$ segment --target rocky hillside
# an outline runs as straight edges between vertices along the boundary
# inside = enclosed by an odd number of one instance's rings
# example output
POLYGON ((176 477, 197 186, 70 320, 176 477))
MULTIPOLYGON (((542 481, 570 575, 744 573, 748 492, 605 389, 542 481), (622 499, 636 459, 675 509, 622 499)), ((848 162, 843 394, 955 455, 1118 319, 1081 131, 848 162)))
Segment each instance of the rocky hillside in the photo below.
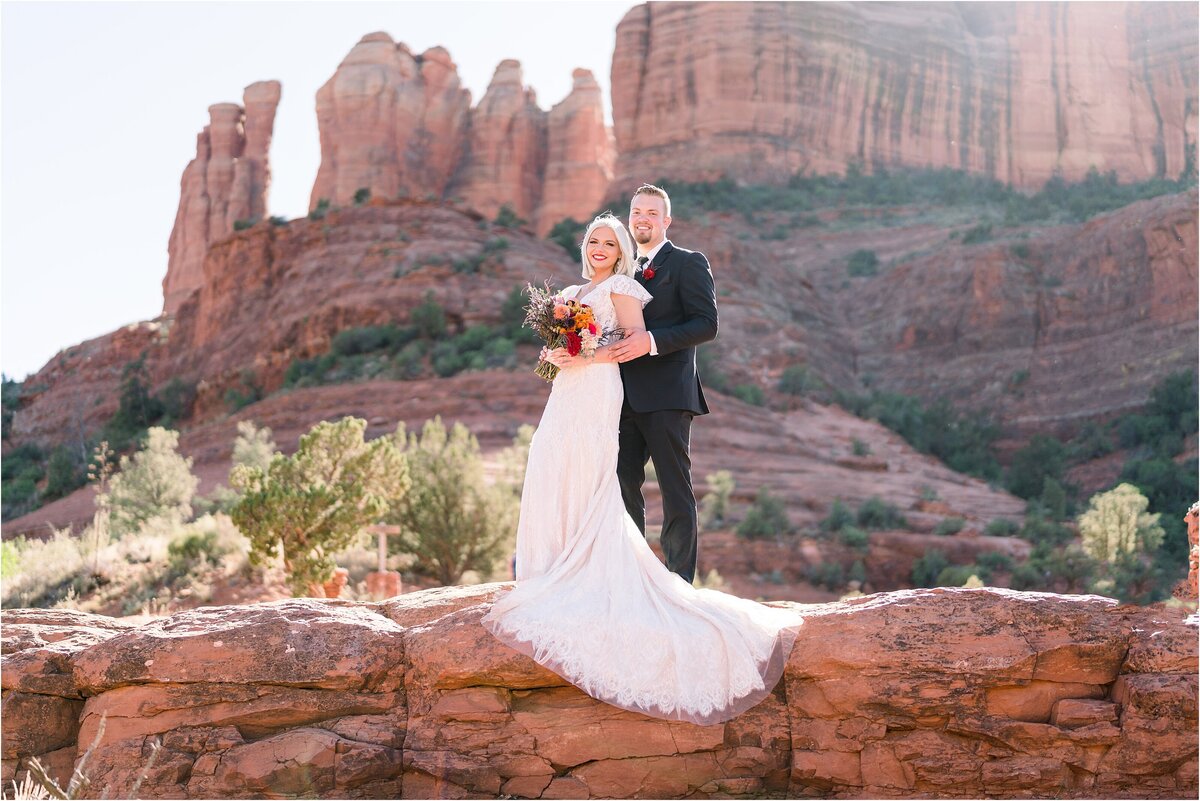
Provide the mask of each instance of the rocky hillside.
POLYGON ((1197 624, 1176 610, 1121 606, 1107 598, 977 589, 903 591, 826 604, 790 605, 805 622, 775 694, 729 723, 703 726, 648 718, 601 704, 490 636, 478 622, 504 584, 425 591, 378 604, 307 600, 197 609, 136 627, 98 616, 51 610, 8 610, 3 615, 4 782, 21 775, 35 755, 62 781, 89 744, 97 743, 85 767, 95 794, 126 798, 142 772, 141 797, 521 798, 760 797, 1185 798, 1197 793, 1197 624))
POLYGON ((1057 172, 1070 181, 1082 178, 1090 166, 1115 171, 1123 181, 1177 176, 1194 164, 1197 141, 1197 10, 1194 5, 1170 3, 922 3, 645 3, 632 8, 618 26, 612 69, 614 131, 618 153, 615 181, 624 192, 649 175, 708 181, 725 174, 750 182, 779 182, 798 170, 841 173, 853 160, 890 167, 950 167, 988 175, 1011 185, 1035 189, 1057 172))

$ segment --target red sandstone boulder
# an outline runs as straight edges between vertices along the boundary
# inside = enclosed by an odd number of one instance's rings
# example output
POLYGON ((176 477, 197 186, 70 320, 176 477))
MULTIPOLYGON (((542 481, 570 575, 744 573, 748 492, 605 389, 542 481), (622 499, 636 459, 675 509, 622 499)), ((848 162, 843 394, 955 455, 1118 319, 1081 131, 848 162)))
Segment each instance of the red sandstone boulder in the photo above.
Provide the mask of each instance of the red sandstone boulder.
MULTIPOLYGON (((162 744, 161 756, 141 789, 146 797, 240 797, 283 794, 334 797, 744 797, 776 796, 1183 797, 1196 794, 1196 637, 1180 611, 1123 606, 1105 598, 983 589, 918 590, 876 594, 845 602, 795 606, 806 622, 776 693, 732 721, 708 727, 652 719, 599 703, 491 637, 477 622, 504 583, 414 593, 381 605, 308 600, 195 610, 116 635, 75 657, 78 690, 88 695, 78 742, 84 746, 104 716, 107 729, 89 770, 97 790, 119 797, 136 781, 151 741, 162 744), (357 660, 366 676, 353 682, 347 667, 357 660), (288 649, 304 650, 302 665, 288 649)), ((5 700, 5 726, 40 731, 46 744, 68 737, 63 715, 5 700)))

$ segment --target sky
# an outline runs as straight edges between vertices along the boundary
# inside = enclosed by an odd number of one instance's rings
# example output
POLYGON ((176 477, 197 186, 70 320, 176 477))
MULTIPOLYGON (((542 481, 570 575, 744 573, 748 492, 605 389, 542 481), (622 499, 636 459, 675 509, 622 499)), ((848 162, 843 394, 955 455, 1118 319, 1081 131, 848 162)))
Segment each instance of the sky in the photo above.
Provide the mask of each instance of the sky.
POLYGON ((244 87, 260 79, 283 83, 270 154, 272 177, 267 213, 292 218, 304 215, 320 159, 314 95, 362 35, 383 30, 418 53, 438 44, 447 48, 475 105, 502 59, 517 58, 545 110, 569 94, 573 68, 590 68, 602 87, 608 114, 610 66, 617 22, 635 3, 562 0, 527 2, 433 0, 426 2, 198 2, 71 2, 3 0, 0 4, 0 371, 18 381, 41 368, 58 350, 160 314, 169 237, 178 205, 181 173, 195 154, 196 136, 208 122, 209 104, 241 101, 244 87))

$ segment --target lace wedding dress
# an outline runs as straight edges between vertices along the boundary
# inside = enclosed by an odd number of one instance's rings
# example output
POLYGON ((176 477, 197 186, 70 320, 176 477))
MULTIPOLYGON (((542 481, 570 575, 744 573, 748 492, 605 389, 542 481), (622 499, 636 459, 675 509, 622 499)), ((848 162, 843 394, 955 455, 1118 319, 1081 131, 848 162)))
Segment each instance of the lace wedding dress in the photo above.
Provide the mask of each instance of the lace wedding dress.
MULTIPOLYGON (((561 676, 591 696, 615 706, 661 718, 709 724, 728 720, 762 701, 779 680, 802 619, 792 610, 774 608, 714 590, 695 588, 660 562, 625 510, 616 474, 619 418, 624 395, 617 363, 565 368, 558 375, 530 447, 518 526, 515 588, 501 595, 481 622, 495 637, 561 676)), ((590 305, 602 331, 617 327, 611 293, 634 296, 644 305, 653 297, 633 279, 617 274, 577 299, 590 305)), ((582 287, 572 285, 563 293, 573 298, 582 287)))

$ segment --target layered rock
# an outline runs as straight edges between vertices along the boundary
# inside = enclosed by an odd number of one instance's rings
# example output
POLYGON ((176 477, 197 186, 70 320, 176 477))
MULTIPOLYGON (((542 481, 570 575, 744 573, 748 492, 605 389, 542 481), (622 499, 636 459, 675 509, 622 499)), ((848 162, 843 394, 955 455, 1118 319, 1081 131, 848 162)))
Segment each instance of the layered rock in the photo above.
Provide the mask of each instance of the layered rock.
POLYGON ((1170 372, 1195 368, 1197 327, 1197 192, 1193 191, 1141 201, 1080 226, 1044 234, 1018 247, 1006 242, 962 248, 945 246, 936 252, 903 259, 885 273, 844 296, 845 316, 858 322, 851 331, 859 372, 872 374, 887 389, 993 409, 1010 424, 1015 437, 1039 431, 1066 435, 1078 429, 1079 421, 1106 417, 1144 405, 1153 386, 1170 372))
MULTIPOLYGON (((1187 797, 1197 793, 1197 633, 1178 610, 1133 608, 1105 598, 977 589, 904 591, 820 605, 791 605, 806 621, 778 687, 764 702, 724 725, 700 726, 645 717, 598 702, 492 637, 478 622, 504 584, 429 590, 373 605, 308 599, 194 610, 111 635, 69 655, 71 690, 86 700, 77 712, 79 753, 105 727, 87 768, 97 794, 128 795, 154 742, 163 749, 140 791, 147 797, 244 797, 264 794, 333 797, 449 798, 506 796, 523 798, 750 797, 962 795, 972 797, 1187 797)), ((22 759, 26 741, 62 739, 59 722, 7 702, 5 726, 24 732, 11 758, 22 759)), ((14 656, 5 647, 5 673, 14 656)))
POLYGON ((573 74, 573 88, 568 97, 553 107, 548 114, 548 152, 543 192, 536 219, 536 229, 542 236, 562 219, 573 218, 586 223, 585 214, 596 210, 603 201, 613 175, 615 145, 611 131, 606 127, 601 89, 590 71, 577 68, 573 74))
POLYGON ((541 200, 547 155, 547 114, 538 106, 535 93, 524 86, 520 62, 506 59, 497 68, 486 93, 471 113, 469 144, 454 194, 462 197, 466 204, 492 220, 503 205, 507 205, 522 218, 531 220, 541 200))
POLYGON ((533 91, 524 85, 519 61, 501 61, 482 100, 471 109, 469 92, 462 88, 454 65, 445 49, 434 48, 416 57, 385 33, 372 33, 360 41, 316 95, 323 158, 311 196, 311 207, 326 198, 334 205, 350 205, 358 189, 368 189, 372 196, 458 199, 491 219, 505 204, 544 233, 563 217, 583 218, 601 202, 611 176, 613 145, 605 124, 600 90, 589 72, 576 69, 573 92, 548 114, 538 106, 533 91), (549 196, 549 206, 543 210, 543 196, 549 196))
POLYGON ((445 49, 436 47, 417 55, 382 31, 365 35, 343 60, 332 77, 317 91, 316 106, 322 157, 309 206, 315 207, 323 198, 336 205, 349 205, 360 188, 382 198, 442 196, 461 158, 471 94, 460 83, 456 67, 445 49))
POLYGON ((182 176, 179 206, 168 246, 168 269, 163 282, 164 314, 174 314, 190 294, 199 288, 202 282, 201 266, 209 245, 233 232, 235 221, 261 219, 265 216, 270 177, 268 156, 276 110, 281 94, 279 81, 261 81, 245 88, 242 107, 231 102, 209 106, 210 122, 198 136, 196 157, 188 164, 182 176))
POLYGON ((619 24, 612 65, 613 119, 618 152, 616 188, 623 192, 640 181, 660 177, 709 181, 723 174, 753 182, 784 180, 795 171, 841 173, 852 162, 893 167, 948 167, 986 174, 1020 187, 1040 187, 1053 173, 1077 181, 1092 165, 1125 181, 1176 176, 1195 163, 1197 106, 1196 6, 1170 3, 905 4, 877 3, 687 3, 646 3, 631 10, 619 24))

